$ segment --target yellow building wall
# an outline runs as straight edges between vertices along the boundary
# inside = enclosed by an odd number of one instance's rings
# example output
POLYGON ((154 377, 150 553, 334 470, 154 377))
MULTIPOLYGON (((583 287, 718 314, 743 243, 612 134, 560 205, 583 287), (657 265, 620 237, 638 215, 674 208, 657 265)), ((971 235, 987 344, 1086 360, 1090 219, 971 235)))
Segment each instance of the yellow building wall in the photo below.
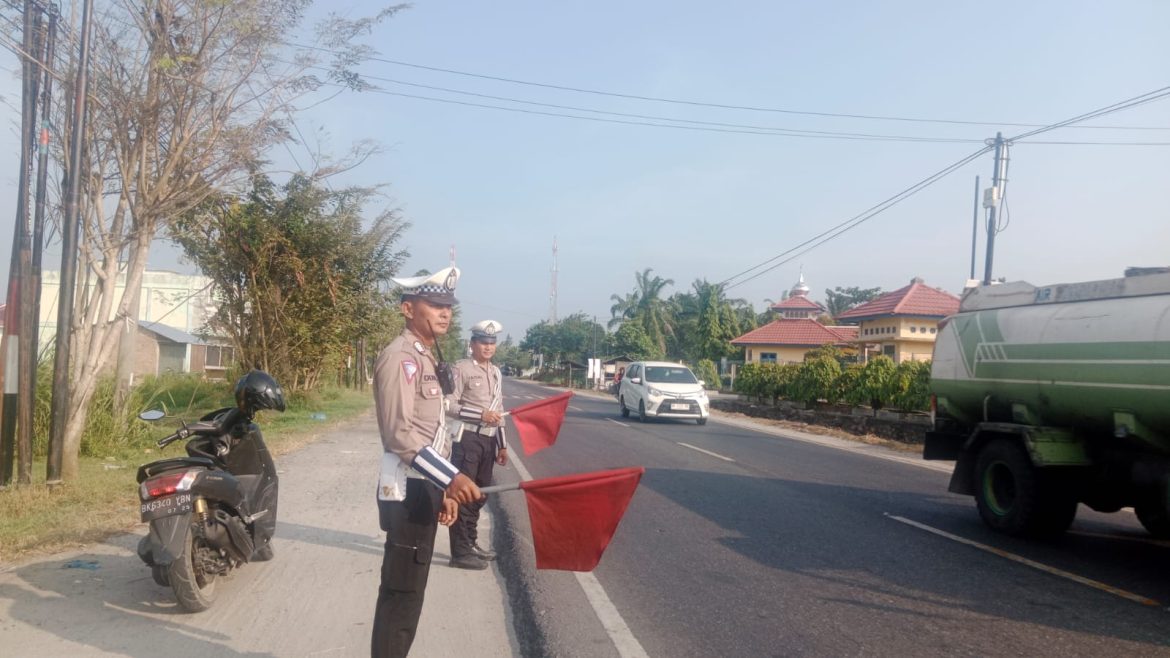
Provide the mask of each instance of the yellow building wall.
POLYGON ((884 346, 893 344, 894 350, 893 360, 897 363, 910 360, 921 361, 930 360, 938 331, 938 319, 907 316, 897 316, 865 321, 860 324, 858 343, 878 344, 877 354, 883 353, 884 346))
MULTIPOLYGON (((761 363, 761 357, 763 353, 776 353, 776 363, 782 364, 789 363, 803 363, 807 353, 818 348, 810 346, 784 346, 755 344, 745 346, 745 363, 761 363)), ((843 346, 842 351, 845 355, 855 354, 857 349, 843 346)))

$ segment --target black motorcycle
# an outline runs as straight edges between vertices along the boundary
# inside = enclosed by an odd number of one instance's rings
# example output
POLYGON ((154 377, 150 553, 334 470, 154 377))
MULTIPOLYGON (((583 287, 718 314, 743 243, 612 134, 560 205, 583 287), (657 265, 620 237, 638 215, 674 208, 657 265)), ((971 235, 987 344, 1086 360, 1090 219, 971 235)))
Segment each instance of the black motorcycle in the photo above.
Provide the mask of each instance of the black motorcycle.
MULTIPOLYGON (((239 380, 235 388, 236 406, 215 411, 156 442, 160 449, 178 440, 186 440, 187 456, 161 460, 141 466, 138 471, 141 520, 150 524, 149 532, 138 544, 138 555, 151 569, 155 583, 172 588, 181 607, 192 613, 207 609, 214 602, 216 579, 244 563, 268 560, 273 557, 271 542, 276 526, 278 480, 275 466, 253 417, 261 409, 285 410, 283 391, 271 375, 255 369, 239 380)), ((165 415, 159 411, 142 413, 144 420, 157 420, 165 415)))

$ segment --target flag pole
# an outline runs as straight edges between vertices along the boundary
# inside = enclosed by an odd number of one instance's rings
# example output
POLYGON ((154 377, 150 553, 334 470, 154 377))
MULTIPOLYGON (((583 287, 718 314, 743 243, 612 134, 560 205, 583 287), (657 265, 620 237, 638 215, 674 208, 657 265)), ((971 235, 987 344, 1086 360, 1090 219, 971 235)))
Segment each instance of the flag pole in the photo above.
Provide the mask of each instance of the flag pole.
POLYGON ((480 488, 481 493, 487 494, 492 493, 496 493, 506 491, 517 490, 521 488, 521 484, 518 481, 517 483, 496 485, 480 488))

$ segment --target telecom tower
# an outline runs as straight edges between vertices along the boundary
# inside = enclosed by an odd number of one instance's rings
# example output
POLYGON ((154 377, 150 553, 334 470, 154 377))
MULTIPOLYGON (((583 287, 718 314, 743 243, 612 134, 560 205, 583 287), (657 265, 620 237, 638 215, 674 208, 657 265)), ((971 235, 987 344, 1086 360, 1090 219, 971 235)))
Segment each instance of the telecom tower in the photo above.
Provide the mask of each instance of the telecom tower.
POLYGON ((557 320, 557 274, 558 270, 557 261, 557 243, 555 234, 552 249, 553 261, 551 271, 550 308, 550 324, 556 324, 557 320))

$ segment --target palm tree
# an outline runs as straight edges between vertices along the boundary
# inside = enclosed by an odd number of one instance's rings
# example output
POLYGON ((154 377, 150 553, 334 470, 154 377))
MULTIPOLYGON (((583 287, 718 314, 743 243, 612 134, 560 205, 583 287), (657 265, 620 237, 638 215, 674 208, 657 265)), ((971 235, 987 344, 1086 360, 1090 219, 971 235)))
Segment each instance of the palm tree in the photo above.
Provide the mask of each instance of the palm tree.
POLYGON ((616 294, 610 296, 614 303, 611 307, 611 320, 607 323, 610 328, 628 321, 638 322, 655 345, 665 354, 666 348, 666 338, 673 334, 673 315, 669 302, 661 298, 663 290, 675 282, 652 274, 652 268, 647 268, 641 272, 635 272, 636 287, 633 291, 623 296, 616 294))
POLYGON ((607 326, 611 329, 623 322, 633 318, 638 307, 639 301, 638 294, 636 291, 632 293, 628 293, 623 297, 616 294, 611 295, 611 299, 615 302, 611 308, 611 318, 608 322, 607 326))
POLYGON ((640 320, 651 340, 665 353, 666 349, 666 337, 673 334, 673 325, 669 305, 660 296, 666 287, 674 284, 673 280, 651 275, 653 268, 647 268, 640 273, 636 273, 636 284, 637 306, 635 317, 640 320))

